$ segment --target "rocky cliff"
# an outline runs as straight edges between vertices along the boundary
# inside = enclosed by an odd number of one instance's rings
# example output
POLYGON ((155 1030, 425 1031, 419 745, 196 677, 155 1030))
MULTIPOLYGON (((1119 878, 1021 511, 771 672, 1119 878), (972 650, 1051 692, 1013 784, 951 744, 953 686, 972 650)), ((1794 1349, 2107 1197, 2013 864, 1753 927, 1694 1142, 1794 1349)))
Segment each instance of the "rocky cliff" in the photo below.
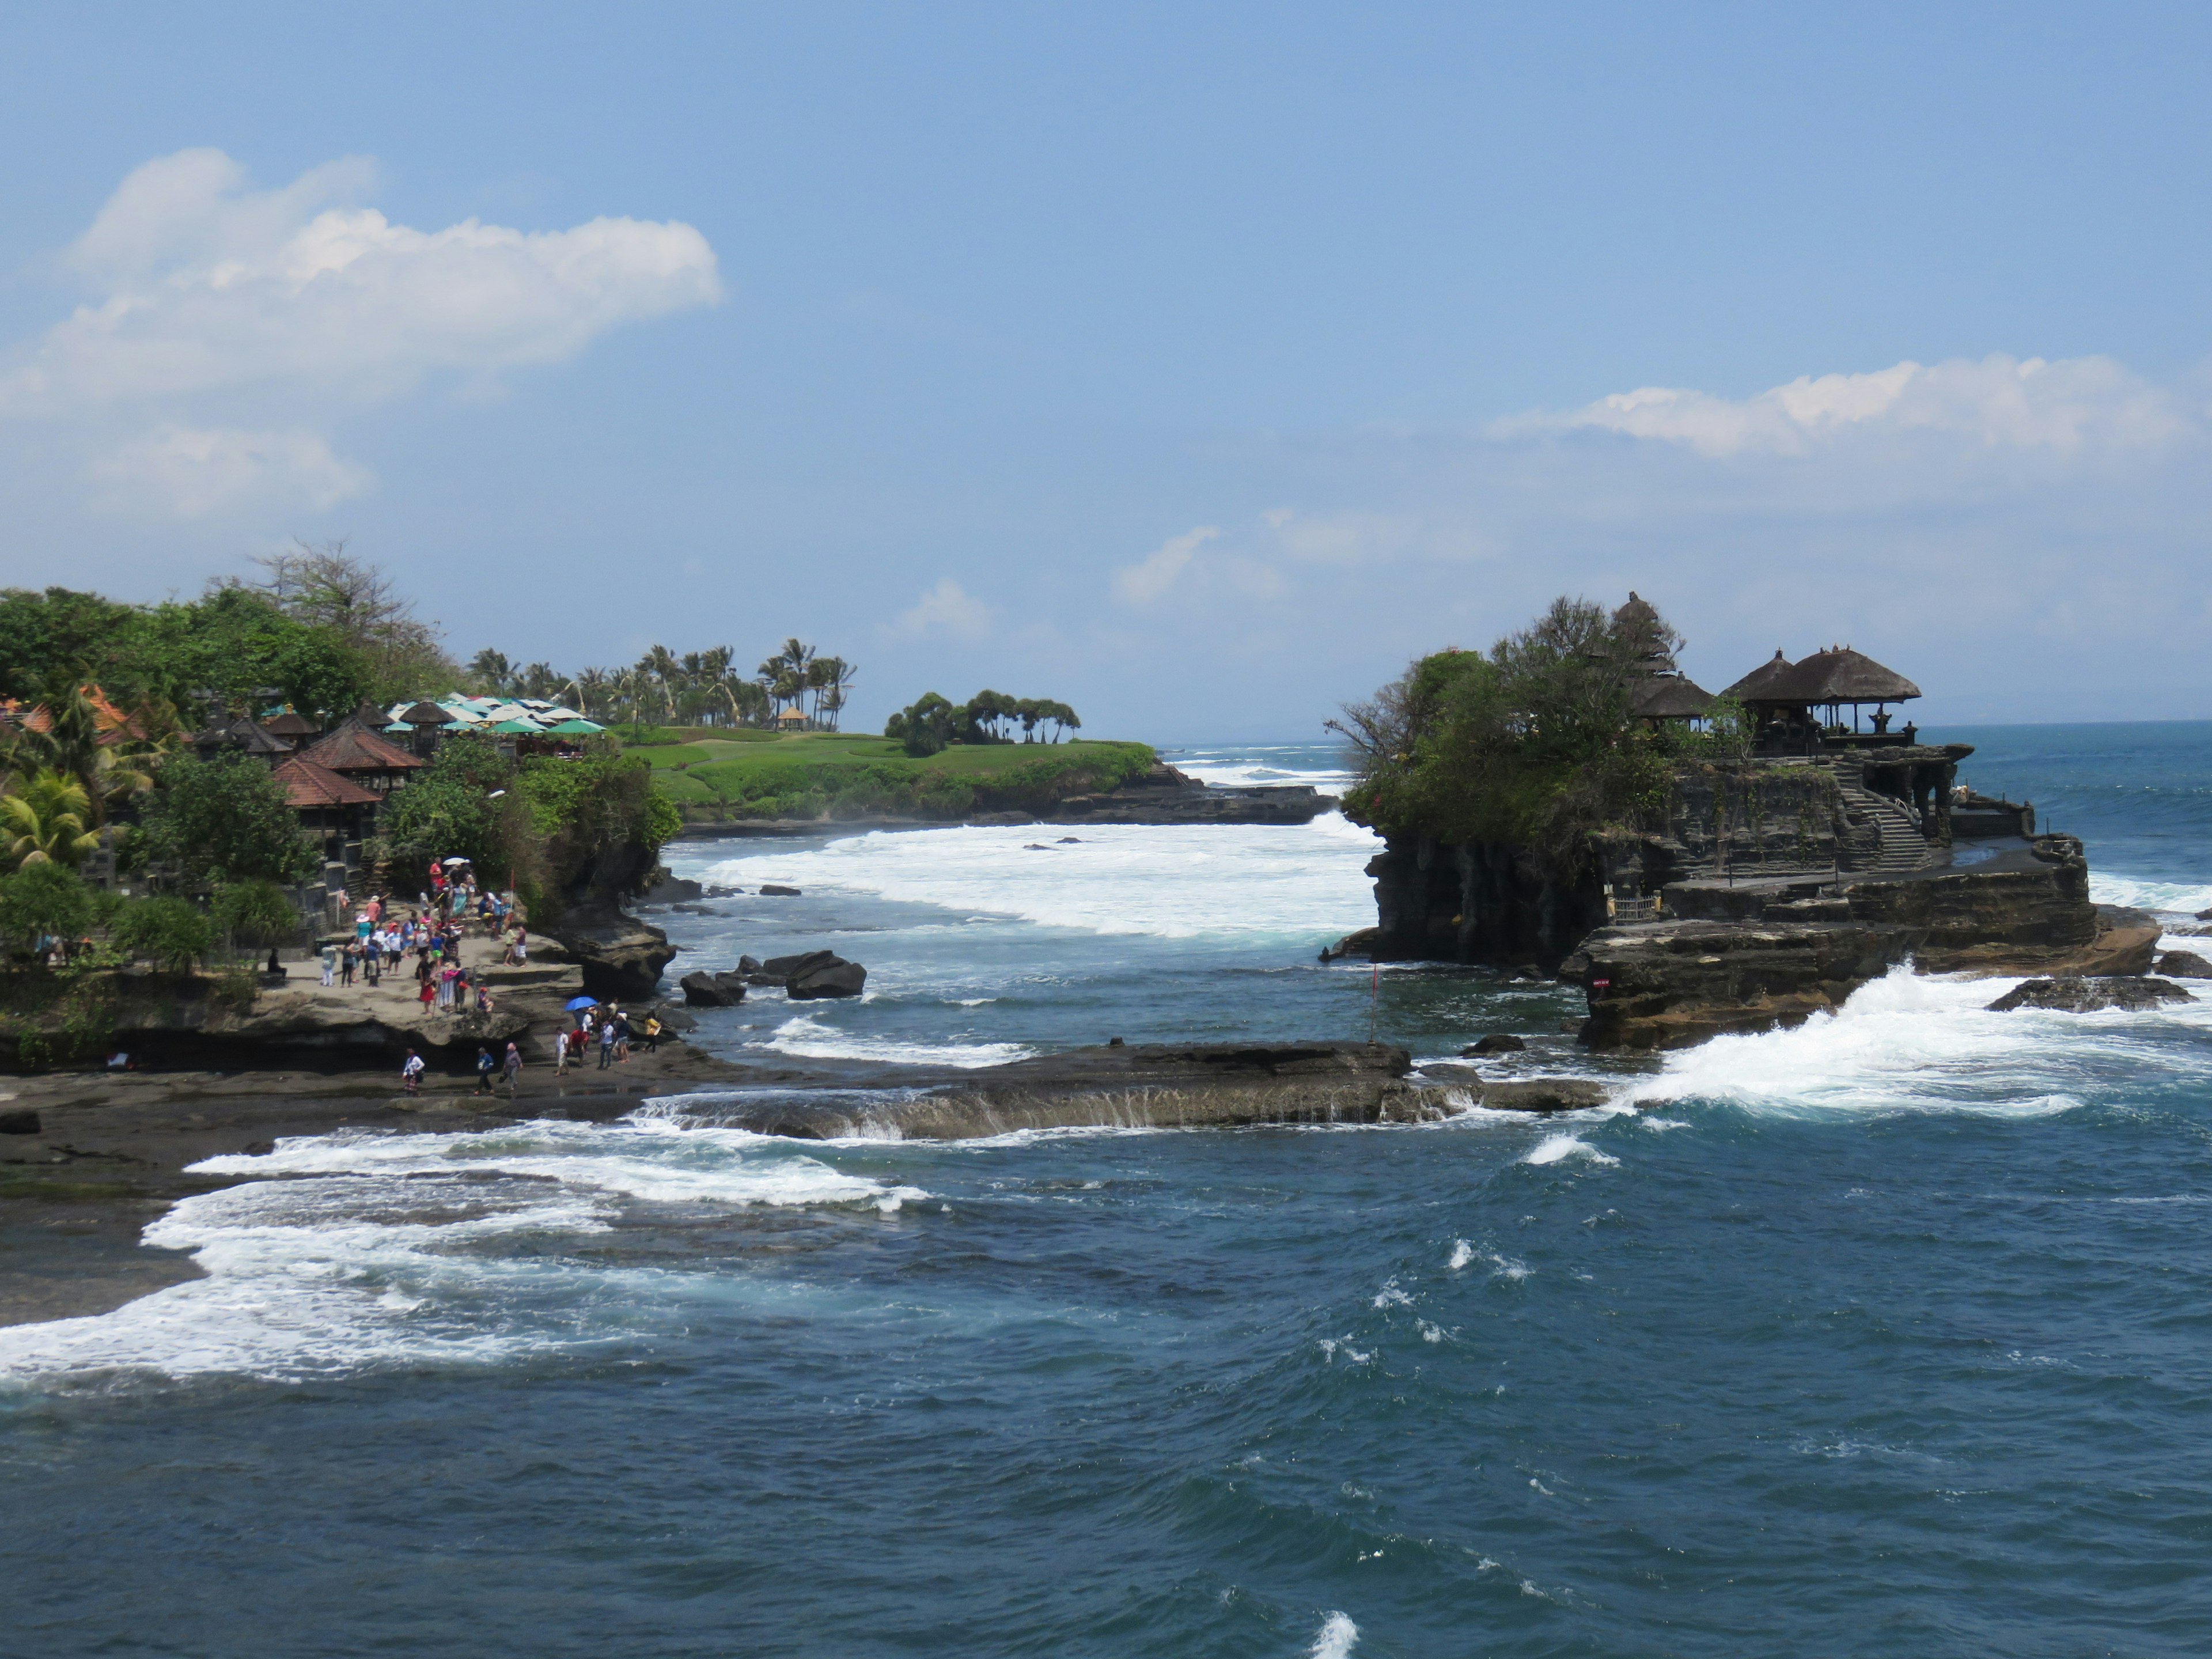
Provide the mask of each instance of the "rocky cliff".
POLYGON ((2138 975, 2149 969, 2160 927, 2145 914, 2090 903, 2081 844, 2069 836, 2045 836, 2024 850, 1963 869, 1850 878, 1837 884, 1779 883, 1743 887, 1690 883, 1667 890, 1665 919, 1607 926, 1591 933, 1561 966, 1561 975, 1583 986, 1589 1002, 1581 1040, 1599 1048, 1663 1048, 1686 1046, 1722 1033, 1771 1029, 1839 1006, 1852 992, 1907 960, 1923 971, 2051 975, 2138 975))

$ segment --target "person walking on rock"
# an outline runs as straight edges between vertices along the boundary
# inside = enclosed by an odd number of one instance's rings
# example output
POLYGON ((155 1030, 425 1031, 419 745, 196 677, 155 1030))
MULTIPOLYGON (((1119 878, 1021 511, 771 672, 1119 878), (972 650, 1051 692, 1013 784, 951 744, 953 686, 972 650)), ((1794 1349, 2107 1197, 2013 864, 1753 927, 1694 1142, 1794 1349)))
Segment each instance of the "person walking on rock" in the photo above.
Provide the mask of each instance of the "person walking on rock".
POLYGON ((490 1096, 493 1092, 493 1076, 496 1068, 495 1060, 488 1048, 480 1047, 477 1065, 478 1085, 475 1092, 481 1096, 490 1096))
POLYGON ((425 1067, 423 1060, 417 1052, 410 1048, 402 1068, 403 1090, 409 1096, 420 1096, 420 1078, 425 1067))
POLYGON ((616 1042, 616 1022, 611 1018, 599 1024, 599 1054, 598 1069, 609 1069, 613 1062, 616 1042))
POLYGON ((570 1048, 569 1032, 565 1027, 556 1035, 556 1077, 565 1077, 567 1069, 570 1048))
POLYGON ((506 1046, 503 1069, 505 1079, 512 1099, 516 1094, 523 1063, 517 1044, 510 1040, 506 1046))
POLYGON ((320 980, 322 987, 327 988, 332 986, 337 957, 336 946, 325 941, 320 947, 319 954, 321 972, 320 980))

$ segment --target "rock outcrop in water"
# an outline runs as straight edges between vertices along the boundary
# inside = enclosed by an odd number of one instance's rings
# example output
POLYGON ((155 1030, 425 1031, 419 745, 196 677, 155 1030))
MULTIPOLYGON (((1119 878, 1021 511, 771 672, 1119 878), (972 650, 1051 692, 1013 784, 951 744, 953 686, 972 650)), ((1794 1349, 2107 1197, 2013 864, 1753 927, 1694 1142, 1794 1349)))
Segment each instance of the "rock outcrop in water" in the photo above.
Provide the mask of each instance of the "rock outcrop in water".
POLYGON ((2030 851, 2009 854, 1971 867, 1845 880, 1840 890, 1819 883, 1668 889, 1669 906, 1706 912, 1605 927, 1589 936, 1562 968, 1562 975, 1584 986, 1589 1002, 1581 1040, 1600 1048, 1667 1048, 1687 1046, 1723 1033, 1764 1030, 1839 1006, 1854 991, 1908 960, 1923 971, 2065 975, 2139 975, 2149 968, 2160 928, 2142 912, 2091 904, 2080 842, 2065 836, 2042 836, 2030 851))
POLYGON ((966 1081, 902 1099, 800 1097, 757 1103, 715 1104, 716 1121, 766 1133, 817 1139, 851 1135, 965 1139, 1032 1129, 1079 1127, 1232 1127, 1271 1124, 1407 1122, 1442 1119, 1465 1107, 1466 1092, 1411 1079, 1412 1059, 1403 1048, 1339 1042, 1259 1044, 1103 1046, 1032 1059, 993 1068, 966 1081))
POLYGON ((2111 1009, 2140 1011, 2194 1000, 2190 992, 2163 979, 2145 976, 2066 977, 2030 979, 1987 1006, 1991 1012, 2008 1012, 2021 1007, 2083 1013, 2111 1009))

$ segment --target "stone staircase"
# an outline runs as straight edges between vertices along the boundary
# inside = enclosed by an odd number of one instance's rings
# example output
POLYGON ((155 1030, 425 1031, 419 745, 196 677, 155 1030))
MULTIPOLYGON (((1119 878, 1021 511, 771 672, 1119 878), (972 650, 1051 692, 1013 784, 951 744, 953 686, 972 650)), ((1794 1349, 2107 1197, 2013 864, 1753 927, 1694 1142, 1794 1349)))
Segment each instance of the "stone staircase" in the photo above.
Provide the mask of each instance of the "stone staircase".
POLYGON ((1840 793, 1848 811, 1855 817, 1872 819, 1880 835, 1880 851, 1857 873, 1887 874, 1906 873, 1932 866, 1936 860, 1911 812, 1900 801, 1839 779, 1840 793))

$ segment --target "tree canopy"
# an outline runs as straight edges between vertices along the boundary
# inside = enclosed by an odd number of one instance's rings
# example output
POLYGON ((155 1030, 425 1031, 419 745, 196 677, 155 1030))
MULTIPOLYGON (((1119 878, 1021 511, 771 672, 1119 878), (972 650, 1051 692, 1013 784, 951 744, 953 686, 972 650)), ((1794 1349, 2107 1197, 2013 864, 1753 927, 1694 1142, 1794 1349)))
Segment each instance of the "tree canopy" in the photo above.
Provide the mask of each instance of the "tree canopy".
POLYGON ((148 858, 176 868, 185 883, 301 880, 314 870, 319 860, 278 783, 264 764, 234 750, 203 760, 190 755, 176 755, 161 765, 157 789, 145 811, 143 834, 148 858))
POLYGON ((939 752, 951 744, 977 744, 1013 742, 1012 728, 1019 727, 1023 742, 1037 741, 1040 728, 1050 733, 1047 740, 1055 742, 1066 732, 1080 729, 1081 720, 1068 704, 1050 699, 1018 699, 987 688, 960 706, 932 691, 913 704, 890 717, 884 735, 902 743, 909 755, 922 756, 939 752))
POLYGON ((1680 638, 1649 605, 1638 601, 1611 614, 1587 600, 1560 598, 1535 623, 1499 639, 1487 653, 1451 649, 1419 659, 1368 702, 1346 706, 1342 720, 1329 723, 1352 742, 1358 777, 1344 796, 1346 815, 1387 833, 1413 832, 1452 842, 1499 842, 1526 848, 1563 875, 1584 867, 1593 835, 1649 826, 1666 810, 1674 762, 1694 751, 1701 740, 1675 726, 1655 727, 1632 717, 1632 702, 1656 661, 1671 659, 1680 638))

